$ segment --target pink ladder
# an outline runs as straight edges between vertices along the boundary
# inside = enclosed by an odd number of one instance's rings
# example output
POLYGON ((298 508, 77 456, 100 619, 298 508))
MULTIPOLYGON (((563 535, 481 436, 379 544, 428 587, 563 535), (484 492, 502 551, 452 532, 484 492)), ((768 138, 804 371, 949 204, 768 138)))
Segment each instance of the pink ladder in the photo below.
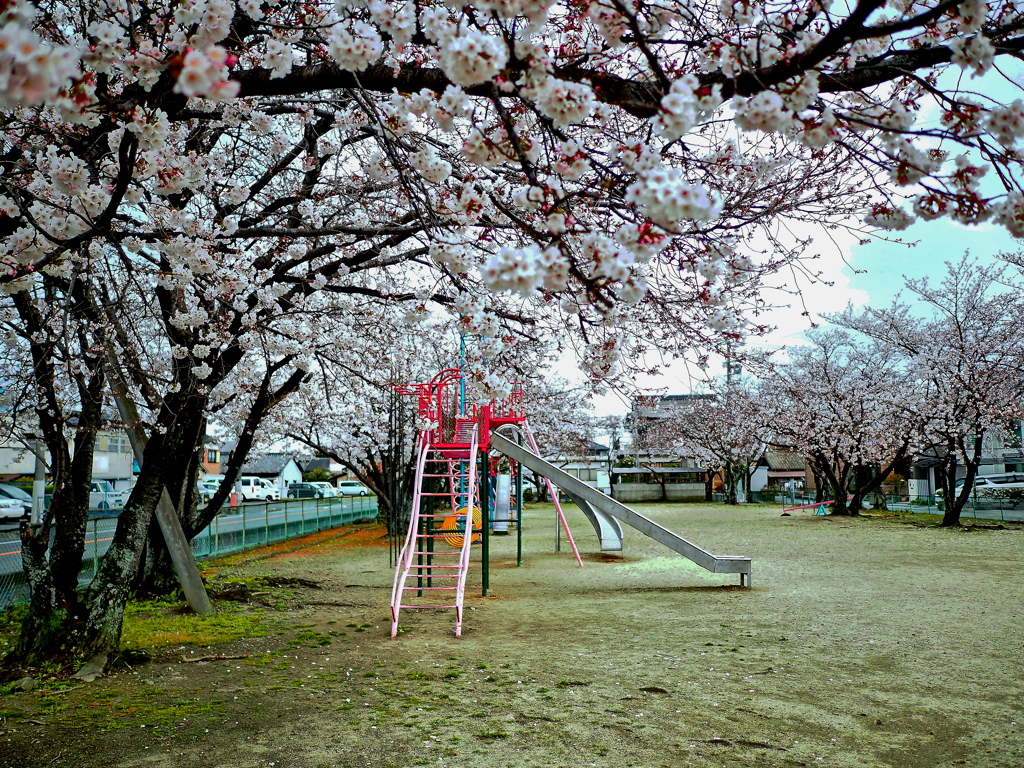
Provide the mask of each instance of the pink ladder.
POLYGON ((400 609, 454 609, 456 613, 455 636, 461 636, 466 579, 469 569, 470 551, 474 535, 474 511, 478 506, 476 475, 478 437, 474 421, 460 418, 456 425, 454 443, 431 443, 430 432, 422 432, 420 437, 411 514, 407 536, 396 567, 391 598, 392 638, 397 634, 400 609), (433 545, 441 541, 455 548, 451 551, 437 550, 433 545), (443 513, 438 506, 451 508, 443 513), (453 597, 451 604, 442 598, 453 597), (437 505, 444 499, 449 504, 437 505))

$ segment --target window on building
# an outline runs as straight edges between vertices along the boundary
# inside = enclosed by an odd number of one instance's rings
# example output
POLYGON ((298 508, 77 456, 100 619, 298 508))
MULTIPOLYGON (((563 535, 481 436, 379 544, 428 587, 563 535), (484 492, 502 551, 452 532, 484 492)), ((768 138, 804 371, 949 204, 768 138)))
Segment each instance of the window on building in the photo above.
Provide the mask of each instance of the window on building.
POLYGON ((113 436, 98 436, 96 444, 96 451, 104 453, 126 453, 130 451, 130 443, 127 436, 111 435, 113 436))
POLYGON ((592 468, 581 468, 579 471, 579 479, 582 481, 590 481, 592 482, 597 480, 597 470, 592 468))
POLYGON ((219 450, 215 449, 207 449, 207 457, 206 462, 212 464, 219 463, 220 459, 219 450))

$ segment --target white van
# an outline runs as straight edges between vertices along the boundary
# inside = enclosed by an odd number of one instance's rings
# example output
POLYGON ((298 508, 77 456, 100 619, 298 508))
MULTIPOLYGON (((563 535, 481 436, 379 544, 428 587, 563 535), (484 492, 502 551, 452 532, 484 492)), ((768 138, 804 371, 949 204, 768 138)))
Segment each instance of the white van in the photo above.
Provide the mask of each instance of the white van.
POLYGON ((117 500, 120 500, 120 494, 116 492, 109 480, 93 480, 90 487, 89 508, 92 510, 98 510, 102 512, 108 512, 115 508, 117 500))
POLYGON ((259 477, 251 476, 242 476, 239 481, 241 486, 241 501, 269 501, 278 500, 280 496, 279 490, 274 484, 267 480, 259 477))
MULTIPOLYGON (((995 473, 997 474, 979 475, 975 477, 974 490, 981 496, 1001 496, 997 492, 1001 490, 1009 491, 1014 490, 1019 492, 1024 491, 1024 473, 995 473)), ((959 495, 965 483, 965 478, 956 480, 954 494, 959 495)), ((938 489, 936 496, 942 497, 941 489, 938 489)))

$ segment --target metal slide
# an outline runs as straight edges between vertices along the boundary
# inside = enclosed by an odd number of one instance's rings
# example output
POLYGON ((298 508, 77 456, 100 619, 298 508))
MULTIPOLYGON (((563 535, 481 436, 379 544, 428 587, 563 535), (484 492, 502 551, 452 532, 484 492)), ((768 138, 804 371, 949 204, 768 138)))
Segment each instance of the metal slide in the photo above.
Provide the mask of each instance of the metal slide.
MULTIPOLYGON (((740 574, 740 586, 752 587, 751 558, 739 556, 713 555, 551 464, 532 451, 493 431, 490 438, 492 448, 551 481, 574 500, 591 521, 602 541, 603 550, 607 535, 609 544, 614 544, 614 535, 607 523, 610 516, 615 524, 619 521, 625 523, 711 572, 740 574)), ((618 527, 618 549, 621 549, 621 527, 618 527)))

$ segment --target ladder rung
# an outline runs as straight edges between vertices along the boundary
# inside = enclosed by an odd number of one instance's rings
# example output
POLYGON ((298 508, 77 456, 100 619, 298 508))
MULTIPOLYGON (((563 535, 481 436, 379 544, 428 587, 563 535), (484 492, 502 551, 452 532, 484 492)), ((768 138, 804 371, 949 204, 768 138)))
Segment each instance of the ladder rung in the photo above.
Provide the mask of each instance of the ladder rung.
POLYGON ((421 569, 435 568, 450 569, 458 568, 461 566, 454 564, 442 564, 426 563, 416 564, 414 563, 409 565, 410 572, 414 570, 421 569))
MULTIPOLYGON (((433 562, 422 565, 415 565, 409 566, 415 568, 458 568, 463 566, 457 565, 445 565, 442 563, 431 563, 433 562)), ((455 554, 454 552, 451 554, 455 554)))
POLYGON ((422 578, 441 579, 456 578, 459 574, 441 573, 414 573, 414 571, 418 571, 425 568, 429 568, 433 566, 413 566, 410 570, 410 578, 415 577, 422 578))
POLYGON ((430 555, 437 556, 441 555, 448 556, 458 556, 462 554, 457 551, 452 551, 422 552, 415 552, 415 551, 411 554, 416 555, 430 555))
POLYGON ((456 590, 457 586, 431 587, 427 587, 407 586, 403 588, 406 591, 449 591, 456 590))
POLYGON ((457 607, 454 605, 412 605, 402 604, 399 608, 420 609, 453 609, 457 607))

